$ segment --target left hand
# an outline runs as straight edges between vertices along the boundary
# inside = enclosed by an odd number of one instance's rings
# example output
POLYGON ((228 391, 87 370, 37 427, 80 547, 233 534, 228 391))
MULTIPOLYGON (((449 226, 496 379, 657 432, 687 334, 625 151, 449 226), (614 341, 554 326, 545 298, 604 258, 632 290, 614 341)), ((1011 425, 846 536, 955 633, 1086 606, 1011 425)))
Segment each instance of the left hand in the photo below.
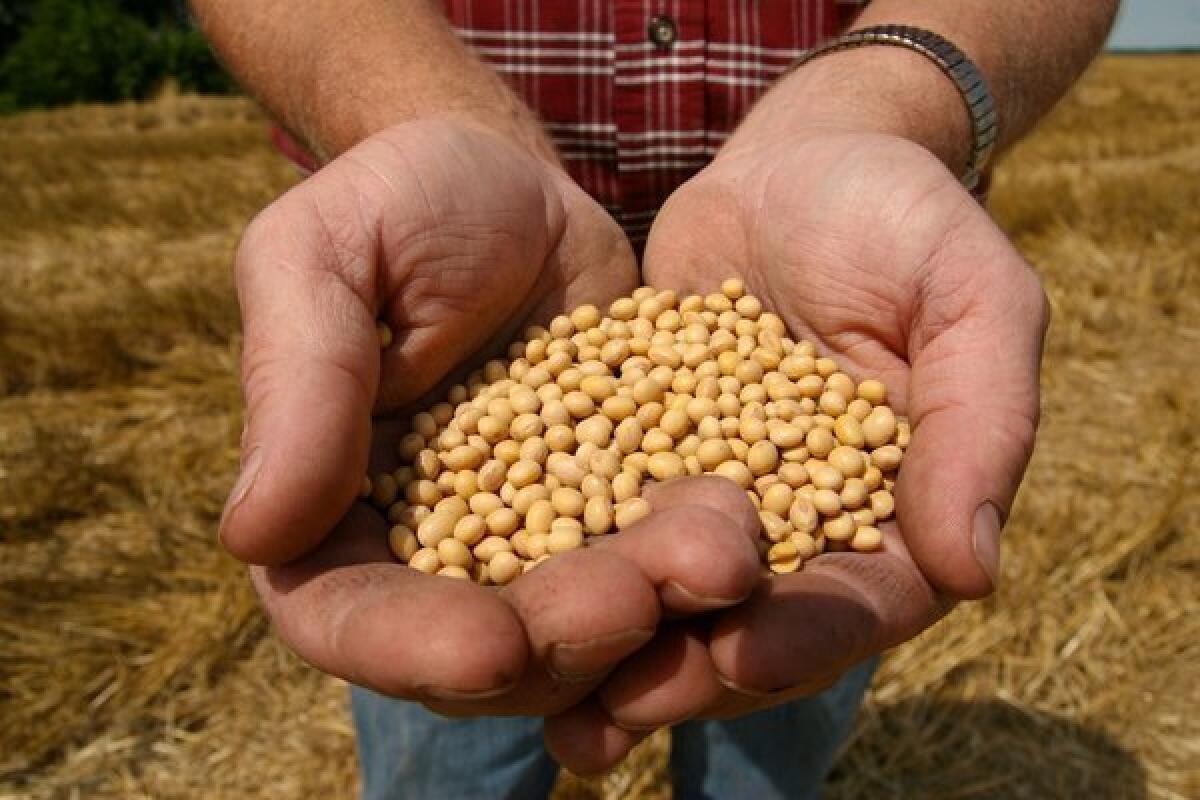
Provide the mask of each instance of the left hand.
MULTIPOLYGON (((856 379, 875 377, 886 382, 892 407, 909 418, 914 430, 896 486, 897 522, 884 525, 885 547, 879 554, 826 553, 797 573, 766 580, 746 602, 710 618, 661 627, 655 639, 623 663, 589 701, 547 720, 547 742, 560 760, 577 771, 602 770, 616 763, 647 731, 691 718, 734 717, 822 691, 856 663, 913 637, 943 616, 958 599, 979 598, 993 591, 999 560, 999 534, 1030 456, 1038 418, 1038 374, 1048 311, 1038 278, 984 211, 937 159, 917 144, 889 135, 826 130, 766 144, 732 141, 713 163, 672 195, 651 230, 643 270, 647 284, 681 291, 714 291, 724 277, 737 276, 784 320, 795 337, 808 339, 856 379), (590 755, 596 741, 605 741, 604 756, 590 755)), ((693 501, 712 487, 703 480, 660 487, 651 504, 659 508, 693 501)))
POLYGON ((601 547, 568 553, 499 591, 430 576, 397 563, 386 545, 389 522, 376 506, 353 500, 371 458, 370 474, 395 470, 404 408, 527 320, 542 320, 586 302, 606 303, 632 289, 638 269, 631 249, 613 219, 559 170, 492 131, 461 120, 430 119, 393 125, 351 149, 263 211, 243 238, 236 267, 246 333, 243 364, 249 418, 244 438, 249 476, 224 517, 223 540, 232 553, 252 563, 253 581, 277 633, 297 654, 324 671, 449 716, 558 714, 590 694, 610 668, 652 636, 663 612, 688 613, 736 604, 757 582, 756 517, 730 518, 724 511, 730 498, 711 493, 698 505, 672 507, 649 530, 635 525, 601 547), (396 333, 391 345, 381 350, 375 321, 382 317, 396 333), (709 570, 692 569, 692 556, 716 560, 709 570))

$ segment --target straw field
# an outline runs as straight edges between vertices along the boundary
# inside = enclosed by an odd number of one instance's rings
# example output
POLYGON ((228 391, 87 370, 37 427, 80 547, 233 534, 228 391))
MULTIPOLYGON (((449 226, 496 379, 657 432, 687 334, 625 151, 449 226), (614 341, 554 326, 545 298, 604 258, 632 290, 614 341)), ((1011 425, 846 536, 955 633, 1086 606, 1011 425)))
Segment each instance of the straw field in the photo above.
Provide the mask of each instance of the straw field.
MULTIPOLYGON (((354 797, 357 786, 345 687, 303 666, 272 638, 241 569, 215 546, 214 525, 235 469, 241 421, 235 375, 240 327, 229 274, 230 254, 244 221, 293 180, 291 170, 267 147, 262 120, 245 100, 166 96, 150 104, 29 114, 0 120, 0 798, 354 797)), ((1200 57, 1108 57, 999 171, 993 198, 994 213, 1043 275, 1055 313, 1044 369, 1044 419, 1039 445, 1007 532, 1002 586, 995 598, 959 610, 927 634, 889 654, 826 794, 831 798, 1200 798, 1200 277, 1200 57)), ((563 779, 559 798, 666 797, 661 733, 609 777, 589 782, 563 779)))

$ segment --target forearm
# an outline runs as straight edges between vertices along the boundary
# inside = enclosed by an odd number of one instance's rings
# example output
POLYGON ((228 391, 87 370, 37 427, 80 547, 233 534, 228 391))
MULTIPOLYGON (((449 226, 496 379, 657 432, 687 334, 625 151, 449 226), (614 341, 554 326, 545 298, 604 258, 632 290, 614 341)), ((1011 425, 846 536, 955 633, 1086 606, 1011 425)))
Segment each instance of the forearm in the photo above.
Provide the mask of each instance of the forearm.
POLYGON ((553 148, 532 112, 506 87, 501 79, 462 45, 448 25, 438 3, 425 0, 314 0, 298 4, 277 0, 191 0, 201 25, 228 67, 270 113, 325 161, 374 133, 398 122, 429 117, 457 117, 502 133, 547 160, 556 160, 553 148))
MULTIPOLYGON (((903 24, 928 29, 955 43, 984 73, 997 105, 998 150, 1010 145, 1031 129, 1068 89, 1103 45, 1119 0, 1062 3, 1055 0, 1017 0, 1001 4, 986 0, 942 1, 874 0, 853 25, 854 29, 883 24, 903 24)), ((743 137, 786 137, 789 130, 856 127, 900 135, 926 146, 957 174, 962 174, 971 150, 971 126, 962 99, 953 84, 928 58, 903 48, 873 45, 821 55, 783 79, 745 119, 743 137)))

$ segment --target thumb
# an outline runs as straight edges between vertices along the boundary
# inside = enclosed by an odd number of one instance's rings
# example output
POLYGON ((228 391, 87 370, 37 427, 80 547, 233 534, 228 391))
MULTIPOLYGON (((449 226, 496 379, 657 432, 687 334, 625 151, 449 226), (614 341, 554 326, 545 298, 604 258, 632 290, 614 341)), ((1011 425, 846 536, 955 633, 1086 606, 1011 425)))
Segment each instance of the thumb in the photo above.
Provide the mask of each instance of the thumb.
POLYGON ((932 586, 956 598, 979 598, 995 589, 1000 557, 1000 534, 1032 451, 1038 419, 1040 358, 1049 310, 1036 276, 995 228, 972 240, 969 252, 946 249, 923 280, 910 339, 911 372, 907 402, 913 433, 896 486, 897 518, 911 553, 932 586))
POLYGON ((243 469, 223 515, 222 540, 235 557, 267 565, 292 559, 312 548, 347 510, 361 485, 370 439, 370 413, 380 394, 381 354, 374 319, 383 305, 397 328, 397 343, 387 350, 387 406, 417 397, 478 348, 520 308, 562 223, 561 202, 547 193, 533 161, 494 136, 442 121, 400 124, 364 141, 278 200, 251 224, 240 247, 235 269, 245 331, 243 378, 248 413, 243 469))
POLYGON ((379 344, 374 321, 374 286, 367 270, 340 269, 350 251, 358 253, 366 232, 345 225, 361 241, 347 241, 347 230, 329 231, 323 220, 347 218, 317 207, 313 186, 325 176, 319 174, 280 198, 253 221, 244 235, 234 264, 244 330, 242 374, 247 416, 241 470, 222 515, 220 539, 234 557, 256 564, 278 564, 299 556, 317 544, 352 504, 366 468, 370 434, 370 416, 379 378, 379 344))

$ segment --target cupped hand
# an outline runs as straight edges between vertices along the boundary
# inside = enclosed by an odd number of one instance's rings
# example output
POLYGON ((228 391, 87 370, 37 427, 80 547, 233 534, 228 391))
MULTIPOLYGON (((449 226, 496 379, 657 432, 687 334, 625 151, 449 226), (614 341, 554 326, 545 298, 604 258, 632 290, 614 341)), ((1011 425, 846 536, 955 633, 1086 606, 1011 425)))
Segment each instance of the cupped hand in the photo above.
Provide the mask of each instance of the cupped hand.
MULTIPOLYGON (((884 526, 885 546, 879 554, 827 553, 807 563, 801 572, 764 581, 748 600, 704 623, 692 619, 662 628, 655 640, 621 664, 589 700, 547 721, 547 742, 560 759, 598 771, 612 765, 649 730, 690 718, 737 716, 821 691, 853 665, 917 634, 945 614, 957 599, 982 597, 994 589, 999 563, 999 535, 1031 452, 1038 418, 1038 374, 1048 311, 1038 279, 987 214, 934 157, 911 142, 885 135, 824 131, 763 145, 733 141, 715 161, 670 197, 651 230, 643 268, 648 284, 685 291, 712 291, 725 277, 738 276, 784 320, 796 338, 807 338, 855 378, 877 377, 888 385, 889 403, 911 420, 913 435, 896 484, 897 521, 884 526)), ((657 507, 699 502, 706 486, 680 486, 657 507)))
POLYGON ((357 495, 367 464, 372 432, 394 412, 427 392, 475 355, 502 344, 525 322, 583 302, 601 302, 628 290, 637 279, 630 247, 614 221, 560 171, 492 133, 449 120, 401 124, 367 139, 278 199, 253 221, 243 236, 234 267, 245 332, 242 371, 247 410, 242 471, 222 520, 222 541, 233 554, 252 563, 279 564, 305 553, 321 541, 357 495), (376 320, 394 330, 394 342, 381 351, 376 320))
POLYGON ((604 303, 632 289, 637 274, 631 250, 616 224, 560 171, 489 133, 448 121, 399 125, 366 141, 278 200, 251 224, 239 249, 236 270, 245 334, 243 377, 248 409, 242 472, 222 521, 222 541, 233 554, 254 564, 251 578, 278 633, 300 656, 326 672, 448 715, 556 713, 585 697, 614 665, 652 638, 664 609, 689 611, 698 597, 716 598, 707 607, 739 601, 757 580, 753 550, 720 508, 703 502, 673 508, 651 529, 631 530, 607 547, 561 555, 501 592, 409 569, 395 562, 388 550, 385 518, 369 504, 353 502, 366 472, 395 468, 398 412, 480 354, 509 341, 516 328, 583 303, 604 303), (723 565, 701 576, 688 567, 689 552, 718 553, 723 565), (376 328, 380 318, 395 332, 393 344, 381 351, 376 328), (685 530, 693 532, 694 547, 665 548, 685 530))

